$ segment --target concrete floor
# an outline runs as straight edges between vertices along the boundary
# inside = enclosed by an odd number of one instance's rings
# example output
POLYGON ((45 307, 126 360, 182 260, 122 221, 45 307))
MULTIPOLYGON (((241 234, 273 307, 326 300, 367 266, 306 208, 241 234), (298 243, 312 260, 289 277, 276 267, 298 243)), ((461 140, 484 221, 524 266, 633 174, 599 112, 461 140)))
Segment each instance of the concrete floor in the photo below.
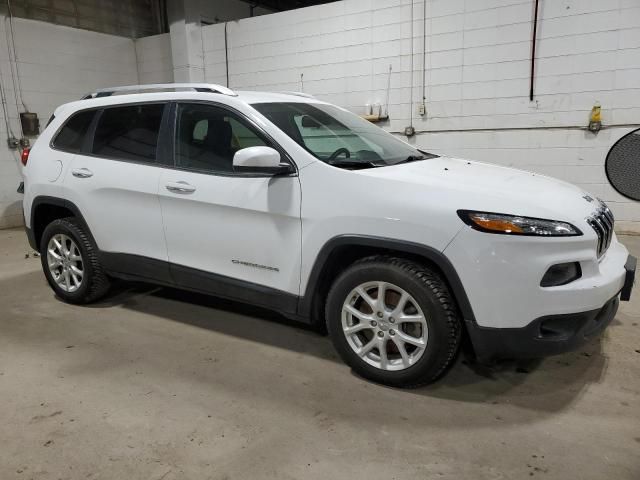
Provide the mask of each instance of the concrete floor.
MULTIPOLYGON (((24 258, 29 249, 21 230, 0 231, 0 479, 333 479, 514 479, 540 477, 547 479, 640 479, 640 293, 636 291, 633 301, 624 305, 604 337, 571 354, 523 364, 506 362, 490 369, 472 368, 460 359, 445 379, 432 386, 413 391, 396 390, 371 384, 353 375, 336 357, 328 338, 290 324, 274 315, 195 295, 141 285, 123 285, 102 303, 87 307, 69 306, 55 299, 42 274, 39 258, 24 258)), ((640 237, 624 237, 623 242, 640 257, 640 237)))

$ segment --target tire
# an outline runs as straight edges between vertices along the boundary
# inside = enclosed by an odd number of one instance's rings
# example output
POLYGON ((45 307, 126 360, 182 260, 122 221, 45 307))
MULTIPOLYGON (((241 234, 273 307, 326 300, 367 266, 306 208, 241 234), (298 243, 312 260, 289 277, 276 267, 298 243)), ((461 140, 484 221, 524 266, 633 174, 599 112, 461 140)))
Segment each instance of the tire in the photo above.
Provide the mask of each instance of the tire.
POLYGON ((81 222, 73 217, 53 220, 44 230, 40 245, 41 261, 43 270, 49 284, 59 298, 68 303, 77 304, 86 304, 94 301, 104 296, 110 288, 110 282, 98 259, 97 250, 88 232, 81 222), (68 275, 64 277, 66 268, 68 275), (55 266, 50 267, 50 263, 55 266))
POLYGON ((375 382, 389 386, 414 388, 433 382, 442 376, 452 364, 459 350, 461 341, 461 323, 457 308, 445 282, 437 272, 415 262, 390 256, 375 256, 359 260, 337 277, 328 294, 326 308, 326 319, 328 331, 334 345, 341 358, 359 375, 375 382), (379 292, 383 292, 384 307, 377 303, 379 292), (348 335, 345 328, 351 329, 348 335))

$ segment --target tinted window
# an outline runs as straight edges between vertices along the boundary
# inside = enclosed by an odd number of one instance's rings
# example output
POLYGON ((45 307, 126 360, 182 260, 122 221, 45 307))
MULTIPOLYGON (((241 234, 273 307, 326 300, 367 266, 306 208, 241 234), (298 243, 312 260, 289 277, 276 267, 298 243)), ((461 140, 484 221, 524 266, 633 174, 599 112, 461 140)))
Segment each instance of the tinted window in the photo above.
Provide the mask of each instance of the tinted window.
POLYGON ((197 170, 228 173, 233 172, 233 155, 240 149, 252 146, 266 146, 267 144, 249 124, 238 116, 224 109, 214 106, 198 104, 179 104, 178 111, 176 149, 176 161, 178 166, 197 170))
POLYGON ((160 104, 149 104, 147 105, 134 105, 110 108, 104 110, 98 122, 94 138, 92 153, 105 157, 136 161, 155 162, 158 138, 164 105, 160 104))
POLYGON ((92 121, 95 114, 95 110, 78 113, 72 116, 66 123, 57 135, 53 143, 53 146, 58 149, 71 152, 80 152, 87 131, 92 121))

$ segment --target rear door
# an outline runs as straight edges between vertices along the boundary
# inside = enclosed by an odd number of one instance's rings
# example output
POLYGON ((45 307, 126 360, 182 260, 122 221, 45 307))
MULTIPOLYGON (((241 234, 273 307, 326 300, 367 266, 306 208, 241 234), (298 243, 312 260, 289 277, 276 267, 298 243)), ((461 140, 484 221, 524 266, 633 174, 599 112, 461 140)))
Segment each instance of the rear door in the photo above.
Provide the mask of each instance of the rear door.
POLYGON ((163 115, 169 104, 160 102, 111 106, 98 111, 81 152, 75 156, 65 179, 65 185, 70 191, 70 198, 81 211, 101 251, 105 253, 107 267, 125 273, 132 269, 143 276, 164 280, 168 279, 167 252, 157 191, 162 168, 162 144, 159 133, 163 122, 163 115))
POLYGON ((279 148, 257 127, 239 113, 218 105, 203 103, 180 103, 176 105, 175 169, 162 171, 159 193, 173 278, 181 285, 284 310, 294 309, 299 289, 301 228, 300 213, 301 192, 298 175, 272 176, 260 174, 243 174, 234 171, 232 161, 235 152, 243 148, 261 145, 279 148))

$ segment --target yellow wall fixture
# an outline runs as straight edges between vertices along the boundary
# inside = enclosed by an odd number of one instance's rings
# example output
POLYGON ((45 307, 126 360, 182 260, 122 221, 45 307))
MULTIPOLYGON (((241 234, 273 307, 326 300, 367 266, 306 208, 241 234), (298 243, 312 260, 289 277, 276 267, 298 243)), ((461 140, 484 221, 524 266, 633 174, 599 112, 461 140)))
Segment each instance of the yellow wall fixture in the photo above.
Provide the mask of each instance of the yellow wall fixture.
POLYGON ((593 132, 598 132, 602 128, 601 117, 601 107, 599 103, 600 102, 596 102, 592 108, 590 114, 588 129, 593 132))

